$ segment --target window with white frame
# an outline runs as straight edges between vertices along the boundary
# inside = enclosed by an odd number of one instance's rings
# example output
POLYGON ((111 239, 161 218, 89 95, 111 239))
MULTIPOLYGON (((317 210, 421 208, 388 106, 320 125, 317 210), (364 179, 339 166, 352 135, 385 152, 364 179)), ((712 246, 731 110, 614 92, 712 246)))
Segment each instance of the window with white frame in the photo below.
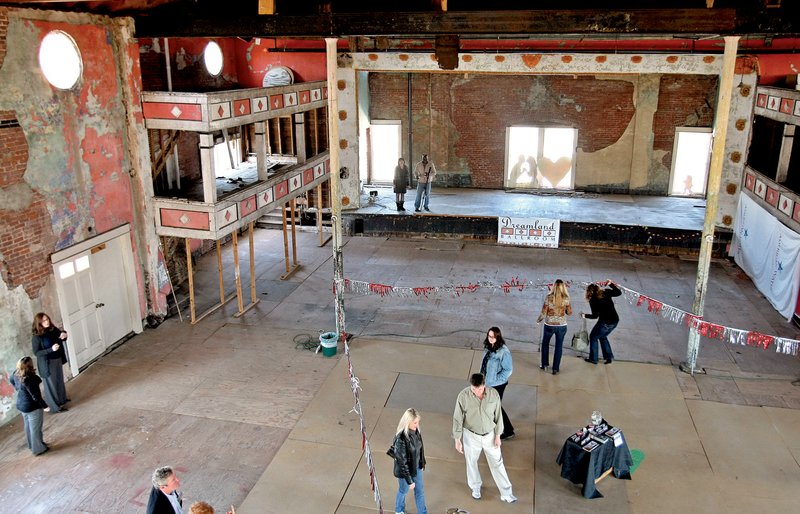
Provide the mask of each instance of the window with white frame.
POLYGON ((572 189, 574 185, 574 167, 577 137, 577 129, 566 127, 521 126, 507 127, 506 142, 506 162, 504 180, 505 188, 556 189, 572 189))

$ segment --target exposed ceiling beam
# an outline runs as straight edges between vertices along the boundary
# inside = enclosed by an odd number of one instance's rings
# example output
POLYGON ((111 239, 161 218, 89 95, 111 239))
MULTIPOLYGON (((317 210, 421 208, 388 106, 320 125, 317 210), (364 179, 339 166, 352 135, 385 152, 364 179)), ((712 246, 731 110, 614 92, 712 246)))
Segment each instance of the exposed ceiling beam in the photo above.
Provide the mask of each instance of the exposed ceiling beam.
POLYGON ((252 14, 232 15, 222 11, 212 15, 181 12, 179 16, 165 8, 152 10, 146 15, 136 17, 136 36, 141 37, 188 37, 197 36, 220 37, 341 37, 367 35, 372 36, 431 36, 449 34, 465 36, 479 36, 560 34, 564 35, 613 34, 646 35, 689 34, 800 33, 800 21, 791 16, 784 20, 774 11, 746 12, 734 9, 647 9, 623 11, 607 10, 557 10, 457 12, 369 13, 329 13, 305 16, 276 15, 268 16, 252 14))

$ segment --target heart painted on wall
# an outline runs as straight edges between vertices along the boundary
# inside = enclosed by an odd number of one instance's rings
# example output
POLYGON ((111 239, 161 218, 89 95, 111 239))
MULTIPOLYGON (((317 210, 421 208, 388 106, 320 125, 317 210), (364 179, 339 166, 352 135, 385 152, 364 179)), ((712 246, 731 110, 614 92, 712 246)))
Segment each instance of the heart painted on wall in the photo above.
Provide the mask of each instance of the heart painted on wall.
POLYGON ((544 157, 538 162, 538 168, 541 175, 549 181, 552 185, 554 187, 563 180, 572 168, 572 160, 568 157, 562 157, 554 162, 548 158, 544 157))

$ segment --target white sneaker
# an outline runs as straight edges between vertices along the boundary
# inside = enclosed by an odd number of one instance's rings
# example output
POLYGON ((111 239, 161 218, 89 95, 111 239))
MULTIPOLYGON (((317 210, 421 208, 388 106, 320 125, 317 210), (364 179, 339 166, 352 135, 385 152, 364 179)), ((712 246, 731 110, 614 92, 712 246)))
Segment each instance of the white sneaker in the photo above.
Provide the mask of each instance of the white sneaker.
POLYGON ((505 502, 512 503, 516 502, 518 500, 515 496, 511 495, 508 496, 502 497, 501 496, 501 501, 505 502))
POLYGON ((475 499, 480 499, 481 497, 481 493, 480 488, 476 488, 472 489, 472 497, 475 499))

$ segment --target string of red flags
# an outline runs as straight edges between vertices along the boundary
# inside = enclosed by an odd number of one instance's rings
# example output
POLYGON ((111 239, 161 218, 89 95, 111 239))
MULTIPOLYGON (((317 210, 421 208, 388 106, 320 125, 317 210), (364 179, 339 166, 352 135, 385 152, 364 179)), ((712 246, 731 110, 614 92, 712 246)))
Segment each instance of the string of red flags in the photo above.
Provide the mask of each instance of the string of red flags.
POLYGON ((684 325, 688 328, 696 328, 700 336, 710 339, 715 339, 738 345, 752 346, 766 350, 774 346, 776 353, 797 356, 800 349, 800 341, 792 339, 764 334, 754 331, 743 330, 714 323, 707 321, 701 317, 662 302, 619 284, 615 284, 622 292, 622 296, 632 305, 639 307, 645 306, 649 312, 676 323, 684 325))
MULTIPOLYGON (((719 340, 732 344, 756 347, 766 350, 773 347, 777 353, 796 356, 800 353, 800 341, 726 326, 707 321, 702 317, 676 307, 619 284, 614 283, 622 292, 622 296, 632 305, 638 308, 646 308, 648 312, 674 323, 697 329, 699 335, 706 338, 719 340)), ((513 276, 501 282, 480 281, 432 286, 419 286, 415 287, 399 286, 347 279, 344 280, 344 292, 360 295, 376 295, 383 298, 390 297, 428 299, 436 296, 447 295, 454 297, 460 297, 480 292, 501 292, 505 294, 518 293, 526 291, 548 291, 552 283, 544 280, 534 281, 513 276)), ((602 280, 599 285, 605 286, 607 282, 602 280)), ((573 284, 569 281, 565 281, 568 287, 573 284)), ((585 288, 589 283, 581 283, 585 288)))
MULTIPOLYGON (((406 287, 346 279, 344 281, 344 291, 360 295, 377 295, 381 297, 428 298, 441 295, 450 295, 454 297, 459 297, 483 291, 501 291, 505 294, 529 290, 547 291, 553 282, 528 280, 513 276, 500 283, 488 281, 480 281, 458 284, 434 286, 406 287)), ((569 286, 570 282, 564 282, 569 286)))
POLYGON ((362 442, 362 447, 369 472, 371 489, 380 514, 384 513, 377 475, 373 458, 373 455, 367 434, 367 427, 364 418, 363 410, 360 398, 360 381, 354 372, 350 355, 350 350, 347 338, 347 334, 340 334, 343 340, 344 353, 347 360, 348 370, 348 375, 354 399, 354 405, 350 412, 355 413, 359 419, 362 442))

